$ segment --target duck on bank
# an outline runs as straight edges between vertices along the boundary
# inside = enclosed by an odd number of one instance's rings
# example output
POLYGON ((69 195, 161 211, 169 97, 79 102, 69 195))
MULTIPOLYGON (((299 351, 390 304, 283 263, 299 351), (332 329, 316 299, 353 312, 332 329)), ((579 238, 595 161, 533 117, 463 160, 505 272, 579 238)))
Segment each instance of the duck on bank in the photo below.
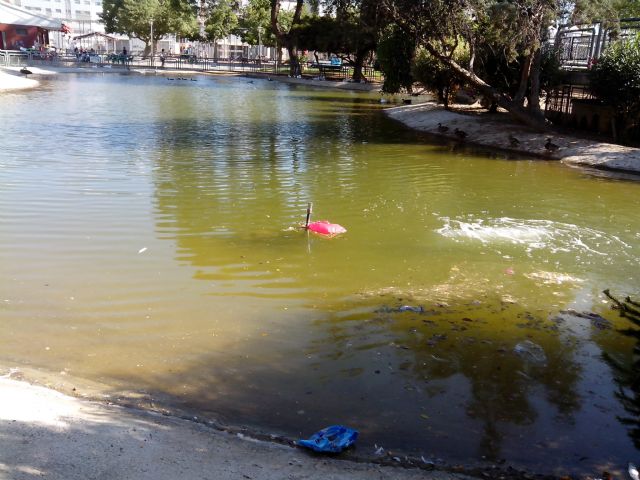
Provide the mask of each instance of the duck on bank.
POLYGON ((478 106, 460 106, 459 111, 455 106, 449 111, 434 102, 428 102, 417 105, 406 105, 385 109, 385 114, 411 128, 467 144, 473 144, 551 160, 559 160, 567 164, 585 166, 601 169, 640 174, 640 149, 566 135, 536 132, 514 121, 505 113, 489 114, 478 106))

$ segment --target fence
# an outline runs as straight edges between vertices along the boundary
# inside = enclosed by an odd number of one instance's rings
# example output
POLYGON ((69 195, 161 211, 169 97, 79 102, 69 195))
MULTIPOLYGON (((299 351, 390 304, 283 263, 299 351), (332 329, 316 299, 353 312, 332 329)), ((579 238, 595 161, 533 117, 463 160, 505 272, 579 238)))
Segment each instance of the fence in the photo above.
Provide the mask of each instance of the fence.
MULTIPOLYGON (((126 58, 119 54, 112 54, 102 55, 92 54, 78 55, 65 53, 4 51, 0 50, 0 66, 8 67, 29 65, 36 66, 79 67, 102 67, 127 69, 134 68, 174 70, 186 70, 198 72, 221 71, 242 73, 289 74, 289 65, 274 61, 222 58, 197 57, 192 55, 175 55, 166 57, 164 67, 158 55, 151 57, 126 56, 126 58)), ((321 72, 313 63, 302 63, 302 75, 316 77, 324 76, 328 79, 341 80, 348 80, 353 74, 353 67, 345 65, 340 68, 330 72, 321 72)), ((366 81, 381 81, 381 72, 370 66, 365 66, 362 71, 366 81)))
POLYGON ((18 51, 0 50, 0 67, 17 67, 26 65, 28 61, 29 55, 18 51))
POLYGON ((610 43, 616 39, 624 40, 631 37, 640 31, 640 18, 621 19, 619 29, 606 28, 600 23, 589 25, 566 26, 560 28, 556 35, 555 44, 559 51, 559 59, 562 67, 569 70, 575 70, 588 69, 594 60, 600 57, 610 43))
POLYGON ((589 87, 572 85, 563 85, 551 91, 547 98, 545 104, 545 111, 549 114, 558 114, 569 115, 573 113, 573 100, 586 100, 594 98, 588 88, 589 87))

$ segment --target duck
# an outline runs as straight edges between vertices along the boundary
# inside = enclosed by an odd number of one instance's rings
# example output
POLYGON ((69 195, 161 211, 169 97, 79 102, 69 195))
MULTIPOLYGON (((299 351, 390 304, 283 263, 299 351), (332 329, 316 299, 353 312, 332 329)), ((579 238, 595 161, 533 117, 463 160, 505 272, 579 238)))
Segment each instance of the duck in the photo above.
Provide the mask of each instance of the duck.
POLYGON ((511 134, 509 136, 510 145, 513 147, 517 147, 520 143, 520 142, 516 137, 511 134))
POLYGON ((25 67, 22 67, 19 72, 25 75, 25 77, 32 73, 34 73, 25 67))
POLYGON ((550 136, 549 139, 548 137, 544 146, 545 148, 548 152, 552 152, 557 151, 560 147, 552 142, 550 136))
POLYGON ((190 81, 196 81, 198 80, 194 78, 190 78, 190 81))
POLYGON ((454 131, 455 135, 456 135, 462 140, 464 140, 467 136, 468 134, 464 131, 457 128, 454 131))
POLYGON ((439 132, 444 133, 448 131, 449 129, 449 127, 442 125, 439 121, 437 128, 439 132))
POLYGON ((167 78, 168 81, 173 81, 176 79, 172 78, 167 78))

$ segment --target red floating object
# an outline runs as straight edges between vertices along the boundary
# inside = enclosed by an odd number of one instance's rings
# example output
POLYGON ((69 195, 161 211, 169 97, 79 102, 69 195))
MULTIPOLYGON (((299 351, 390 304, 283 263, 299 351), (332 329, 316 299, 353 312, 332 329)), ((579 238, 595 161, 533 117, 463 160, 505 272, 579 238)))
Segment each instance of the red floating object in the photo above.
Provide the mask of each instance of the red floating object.
POLYGON ((307 229, 319 234, 331 236, 341 234, 347 231, 345 228, 338 224, 331 223, 328 221, 324 220, 313 222, 308 224, 307 229))

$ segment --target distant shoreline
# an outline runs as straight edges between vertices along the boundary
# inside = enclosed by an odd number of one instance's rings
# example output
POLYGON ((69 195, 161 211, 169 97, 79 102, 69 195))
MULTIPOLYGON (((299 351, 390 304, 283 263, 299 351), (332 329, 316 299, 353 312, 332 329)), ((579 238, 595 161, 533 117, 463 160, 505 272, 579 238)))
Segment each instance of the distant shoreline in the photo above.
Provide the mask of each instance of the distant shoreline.
MULTIPOLYGON (((147 75, 151 74, 166 75, 180 74, 203 75, 210 75, 215 76, 219 75, 244 77, 267 80, 268 79, 284 83, 333 89, 354 91, 371 92, 380 91, 380 83, 357 83, 346 80, 342 81, 324 80, 305 78, 295 78, 282 75, 273 75, 266 72, 245 72, 218 70, 201 71, 186 69, 182 70, 176 69, 166 69, 138 68, 134 66, 128 69, 118 66, 114 67, 109 64, 99 65, 91 64, 86 66, 55 66, 51 65, 33 66, 28 67, 35 77, 42 75, 52 75, 70 73, 94 73, 132 74, 147 75)), ((19 73, 19 67, 5 67, 0 69, 0 91, 7 90, 34 88, 40 84, 35 80, 21 77, 19 73)))

